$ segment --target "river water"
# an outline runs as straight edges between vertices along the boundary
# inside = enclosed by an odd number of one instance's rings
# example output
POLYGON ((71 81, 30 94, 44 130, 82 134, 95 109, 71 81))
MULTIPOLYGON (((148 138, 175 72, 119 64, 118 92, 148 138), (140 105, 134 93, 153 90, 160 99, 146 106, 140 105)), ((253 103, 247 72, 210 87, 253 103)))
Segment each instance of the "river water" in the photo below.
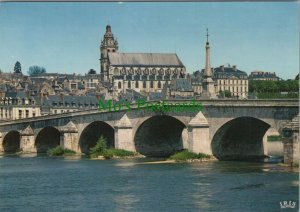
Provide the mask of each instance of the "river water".
POLYGON ((152 159, 100 160, 77 159, 67 158, 51 158, 44 156, 33 157, 5 156, 0 159, 0 211, 280 211, 280 201, 296 201, 296 208, 292 210, 288 209, 281 209, 288 211, 298 211, 299 201, 299 192, 298 173, 289 168, 285 168, 274 163, 252 162, 217 162, 162 164, 150 164, 144 163, 152 159))

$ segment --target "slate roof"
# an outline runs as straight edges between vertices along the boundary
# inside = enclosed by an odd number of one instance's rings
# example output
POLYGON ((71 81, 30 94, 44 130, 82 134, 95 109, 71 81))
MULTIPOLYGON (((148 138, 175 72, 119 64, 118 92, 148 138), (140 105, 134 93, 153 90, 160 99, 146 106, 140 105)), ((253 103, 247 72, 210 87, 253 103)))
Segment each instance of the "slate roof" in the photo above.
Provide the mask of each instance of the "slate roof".
POLYGON ((62 97, 59 95, 52 95, 47 97, 46 97, 44 101, 43 100, 43 105, 48 106, 54 106, 52 105, 59 106, 68 106, 72 107, 87 106, 92 106, 90 105, 96 106, 98 105, 98 101, 96 97, 92 96, 64 96, 62 101, 62 97))
POLYGON ((110 63, 113 66, 143 66, 143 67, 147 66, 151 67, 160 66, 171 67, 169 66, 176 67, 184 67, 184 66, 178 57, 177 54, 169 53, 119 53, 117 52, 113 53, 109 52, 108 55, 110 63))
POLYGON ((243 71, 237 69, 236 71, 233 67, 224 67, 224 72, 221 67, 217 67, 219 68, 214 68, 214 71, 213 78, 228 78, 235 77, 240 79, 244 79, 247 78, 247 73, 243 71))
POLYGON ((278 78, 275 73, 267 72, 251 72, 250 76, 249 74, 249 79, 258 79, 271 78, 275 78, 279 79, 278 78))
POLYGON ((187 80, 189 79, 180 78, 179 79, 175 79, 171 81, 170 86, 170 90, 173 91, 185 91, 189 92, 193 91, 193 89, 189 81, 187 80))
POLYGON ((164 94, 161 92, 150 92, 149 95, 149 99, 152 100, 160 100, 164 98, 164 94))

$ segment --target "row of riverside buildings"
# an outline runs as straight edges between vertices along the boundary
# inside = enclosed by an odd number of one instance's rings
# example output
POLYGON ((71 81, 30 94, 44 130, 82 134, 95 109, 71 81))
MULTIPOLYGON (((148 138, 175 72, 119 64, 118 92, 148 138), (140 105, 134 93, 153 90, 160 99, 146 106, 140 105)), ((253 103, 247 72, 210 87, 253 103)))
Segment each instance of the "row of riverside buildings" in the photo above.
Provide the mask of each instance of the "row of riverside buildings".
POLYGON ((223 92, 227 91, 231 93, 231 98, 242 99, 248 98, 248 80, 279 80, 275 73, 257 71, 253 72, 248 76, 246 72, 240 70, 235 66, 226 66, 222 65, 216 68, 212 68, 210 64, 210 47, 207 33, 205 68, 194 72, 193 74, 189 74, 177 54, 173 53, 123 53, 118 51, 118 43, 113 34, 110 26, 108 24, 106 31, 100 44, 100 75, 93 71, 89 71, 89 73, 84 75, 53 73, 47 73, 30 76, 25 76, 21 74, 11 73, 0 73, 0 120, 4 121, 63 113, 70 113, 75 111, 93 109, 98 108, 98 100, 106 101, 110 100, 119 101, 123 100, 133 102, 140 98, 147 100, 174 99, 207 99, 224 98, 223 92))

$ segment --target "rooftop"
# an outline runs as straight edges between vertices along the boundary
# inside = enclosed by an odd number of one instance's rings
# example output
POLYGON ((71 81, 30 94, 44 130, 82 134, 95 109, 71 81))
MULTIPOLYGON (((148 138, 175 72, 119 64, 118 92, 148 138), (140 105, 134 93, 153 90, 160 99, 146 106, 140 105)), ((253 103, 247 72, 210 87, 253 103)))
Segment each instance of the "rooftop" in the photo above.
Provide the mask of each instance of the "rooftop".
POLYGON ((171 53, 108 53, 109 61, 110 59, 110 64, 113 66, 153 66, 151 67, 158 66, 167 66, 184 67, 184 66, 178 57, 177 54, 171 53))

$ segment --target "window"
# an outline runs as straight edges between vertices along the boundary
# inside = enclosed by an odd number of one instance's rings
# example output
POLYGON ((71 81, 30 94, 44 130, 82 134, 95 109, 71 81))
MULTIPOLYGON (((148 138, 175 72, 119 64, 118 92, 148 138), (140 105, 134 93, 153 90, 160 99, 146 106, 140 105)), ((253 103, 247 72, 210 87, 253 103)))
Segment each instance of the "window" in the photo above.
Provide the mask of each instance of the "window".
POLYGON ((71 89, 77 89, 77 84, 73 84, 75 83, 71 84, 71 89))
POLYGON ((22 110, 19 110, 19 118, 22 118, 22 110))
POLYGON ((57 114, 57 110, 54 110, 54 114, 57 114))
POLYGON ((136 81, 135 86, 137 88, 139 88, 139 83, 140 82, 136 81))
POLYGON ((114 73, 115 75, 119 75, 119 71, 118 68, 114 68, 114 73))
POLYGON ((30 117, 29 116, 29 110, 26 110, 26 118, 30 117))
POLYGON ((32 117, 35 117, 36 115, 34 111, 33 110, 32 117))
POLYGON ((128 88, 131 88, 131 81, 128 81, 128 88))
POLYGON ((153 81, 150 81, 150 88, 153 88, 153 81))
POLYGON ((143 88, 146 88, 146 81, 143 81, 143 88))
POLYGON ((161 81, 158 81, 158 88, 161 88, 161 81))
POLYGON ((121 89, 121 82, 119 80, 118 85, 118 89, 121 89))

